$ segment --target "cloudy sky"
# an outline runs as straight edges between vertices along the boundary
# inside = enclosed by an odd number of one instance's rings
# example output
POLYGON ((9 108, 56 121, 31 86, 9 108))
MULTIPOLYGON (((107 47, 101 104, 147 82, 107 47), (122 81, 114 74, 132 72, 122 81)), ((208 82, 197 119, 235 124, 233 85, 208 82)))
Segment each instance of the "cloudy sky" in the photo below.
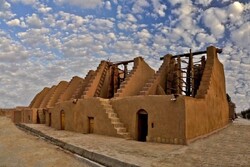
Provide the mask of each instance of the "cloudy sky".
POLYGON ((227 0, 103 0, 0 0, 0 103, 0 107, 27 106, 34 96, 46 86, 49 87, 63 80, 69 81, 75 74, 83 78, 89 69, 95 69, 101 60, 109 60, 113 61, 133 59, 134 57, 141 56, 156 70, 160 65, 159 58, 167 53, 175 54, 188 52, 191 47, 193 51, 205 50, 210 44, 224 49, 223 53, 219 56, 225 68, 227 87, 227 91, 236 103, 238 112, 250 107, 250 4, 248 0, 237 1, 227 0))

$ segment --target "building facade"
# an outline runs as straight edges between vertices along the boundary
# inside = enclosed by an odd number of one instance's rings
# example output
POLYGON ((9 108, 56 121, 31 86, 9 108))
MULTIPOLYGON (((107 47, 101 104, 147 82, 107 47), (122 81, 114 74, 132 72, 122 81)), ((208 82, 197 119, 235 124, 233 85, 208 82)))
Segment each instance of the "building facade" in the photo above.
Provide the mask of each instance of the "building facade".
POLYGON ((226 93, 224 69, 218 58, 219 49, 209 46, 206 51, 186 54, 173 56, 168 54, 162 58, 162 65, 156 73, 140 56, 130 61, 112 62, 102 61, 99 65, 96 70, 90 70, 84 79, 76 76, 68 82, 64 81, 49 88, 45 88, 34 97, 29 107, 15 111, 12 114, 20 116, 20 119, 13 119, 16 123, 20 122, 31 123, 41 123, 56 129, 73 131, 86 134, 92 133, 142 141, 178 144, 186 144, 202 136, 224 127, 229 123, 229 105, 227 99, 226 93), (131 70, 127 68, 133 66, 131 70))

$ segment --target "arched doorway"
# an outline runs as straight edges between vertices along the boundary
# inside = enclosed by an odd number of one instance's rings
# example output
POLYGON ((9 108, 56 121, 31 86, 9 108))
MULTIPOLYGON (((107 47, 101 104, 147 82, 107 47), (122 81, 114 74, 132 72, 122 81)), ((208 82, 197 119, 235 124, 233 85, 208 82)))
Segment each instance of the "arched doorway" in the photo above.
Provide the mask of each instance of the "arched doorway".
POLYGON ((138 141, 146 141, 146 137, 148 134, 148 113, 144 110, 139 110, 137 114, 138 128, 138 141))
POLYGON ((65 128, 65 114, 64 110, 61 110, 60 114, 61 126, 61 130, 64 130, 65 128))

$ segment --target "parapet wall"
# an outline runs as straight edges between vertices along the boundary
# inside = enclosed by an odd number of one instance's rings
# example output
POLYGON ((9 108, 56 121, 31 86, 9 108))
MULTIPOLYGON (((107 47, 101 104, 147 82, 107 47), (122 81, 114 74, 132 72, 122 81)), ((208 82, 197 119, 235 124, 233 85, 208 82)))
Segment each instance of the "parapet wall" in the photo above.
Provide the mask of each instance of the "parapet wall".
POLYGON ((74 76, 69 83, 65 91, 62 93, 57 102, 61 102, 66 101, 71 99, 74 93, 78 87, 83 81, 83 79, 79 77, 75 76, 74 76))
POLYGON ((40 106, 36 108, 45 108, 47 104, 50 99, 56 88, 56 87, 57 86, 53 85, 46 94, 42 100, 40 105, 38 105, 40 106))
POLYGON ((47 108, 50 107, 54 107, 55 104, 58 100, 60 96, 65 90, 67 88, 68 82, 64 81, 61 81, 56 87, 55 91, 52 93, 50 98, 46 106, 47 108))
POLYGON ((148 128, 147 141, 152 142, 166 143, 175 144, 186 144, 185 135, 185 106, 184 98, 181 97, 174 101, 171 100, 172 96, 170 95, 152 95, 150 96, 139 96, 127 97, 116 99, 111 99, 111 103, 114 109, 118 115, 120 119, 124 124, 131 136, 134 140, 138 140, 138 114, 142 109, 147 113, 148 117, 148 128))
POLYGON ((166 55, 162 64, 158 71, 149 79, 140 92, 140 95, 156 95, 165 94, 165 92, 164 92, 167 78, 167 74, 169 70, 171 61, 171 55, 166 55), (161 89, 161 91, 158 90, 161 89))
MULTIPOLYGON (((97 70, 96 70, 94 75, 89 82, 84 90, 83 94, 81 98, 85 98, 94 97, 95 94, 98 88, 100 82, 102 82, 101 79, 103 76, 104 74, 104 77, 106 73, 108 68, 108 62, 104 61, 101 61, 101 62, 98 67, 97 70)), ((102 85, 101 83, 100 86, 102 85)))
POLYGON ((13 114, 13 112, 17 109, 15 108, 1 108, 0 111, 0 116, 5 116, 11 118, 13 114))
POLYGON ((109 119, 107 113, 105 113, 105 111, 98 98, 88 98, 86 99, 80 99, 75 103, 70 102, 72 101, 66 101, 62 103, 57 104, 54 108, 49 109, 47 113, 46 114, 46 123, 48 126, 49 119, 49 115, 47 114, 51 113, 51 126, 56 129, 60 130, 62 127, 61 112, 63 111, 65 115, 64 114, 65 124, 65 130, 73 131, 81 133, 90 133, 89 130, 89 118, 93 118, 93 133, 112 136, 119 137, 116 132, 109 119))
POLYGON ((37 94, 32 101, 29 106, 31 108, 35 108, 39 107, 42 101, 47 94, 49 92, 50 88, 45 87, 42 91, 37 94))
POLYGON ((145 84, 154 74, 155 73, 153 69, 140 57, 134 59, 134 67, 132 71, 129 75, 121 85, 120 89, 118 89, 117 94, 116 92, 115 97, 119 97, 132 96, 139 95, 140 90, 142 89, 145 84))
POLYGON ((203 98, 197 98, 185 97, 186 123, 186 136, 187 140, 191 140, 203 135, 210 133, 215 130, 221 128, 225 126, 229 123, 229 112, 228 103, 226 97, 225 78, 224 73, 223 66, 218 59, 216 51, 216 48, 211 46, 207 50, 207 58, 210 63, 206 63, 205 70, 207 69, 212 70, 209 79, 206 83, 208 83, 206 86, 202 85, 202 81, 200 87, 204 86, 203 91, 204 95, 203 98))

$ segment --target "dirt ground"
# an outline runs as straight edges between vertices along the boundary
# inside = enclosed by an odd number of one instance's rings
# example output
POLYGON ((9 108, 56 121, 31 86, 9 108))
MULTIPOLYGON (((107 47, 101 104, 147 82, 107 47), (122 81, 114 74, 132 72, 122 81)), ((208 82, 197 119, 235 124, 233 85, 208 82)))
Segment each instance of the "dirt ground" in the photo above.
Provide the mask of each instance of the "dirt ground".
MULTIPOLYGON (((91 134, 83 134, 53 129, 44 125, 32 124, 26 124, 26 125, 53 137, 88 150, 127 162, 141 166, 162 167, 174 166, 191 167, 195 166, 200 167, 233 167, 237 166, 244 167, 250 167, 250 121, 239 119, 224 129, 214 134, 202 139, 196 141, 187 146, 155 143, 138 142, 136 141, 91 134)), ((76 159, 60 150, 55 146, 49 144, 36 137, 34 137, 23 132, 18 129, 6 118, 0 116, 0 167, 4 165, 9 166, 28 166, 84 166, 84 164, 76 159)))
POLYGON ((81 167, 88 167, 88 165, 81 160, 75 157, 71 154, 65 152, 61 150, 56 146, 52 145, 37 137, 28 134, 20 130, 11 122, 9 118, 3 117, 0 116, 0 167, 70 167, 74 166, 81 167))

